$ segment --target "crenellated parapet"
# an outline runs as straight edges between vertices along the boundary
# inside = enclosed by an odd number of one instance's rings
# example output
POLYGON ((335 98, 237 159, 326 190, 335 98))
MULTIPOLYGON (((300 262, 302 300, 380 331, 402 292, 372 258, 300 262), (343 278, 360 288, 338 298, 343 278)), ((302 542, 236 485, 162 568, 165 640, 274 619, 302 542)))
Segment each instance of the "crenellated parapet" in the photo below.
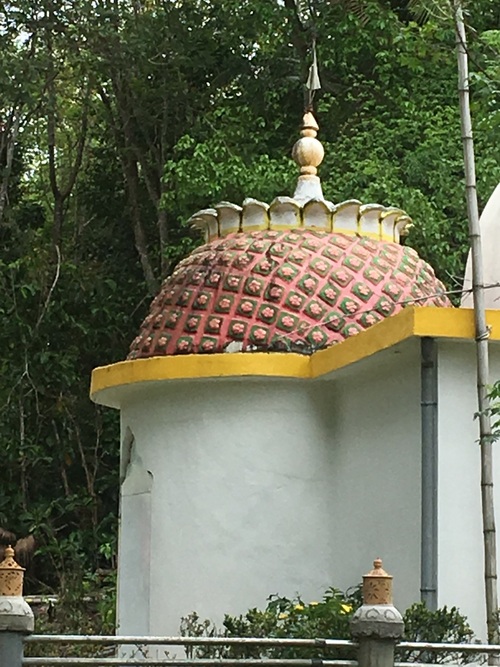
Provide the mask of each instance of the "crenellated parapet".
POLYGON ((223 201, 214 208, 204 209, 194 214, 189 220, 192 226, 203 231, 207 242, 235 233, 272 230, 277 231, 300 229, 348 234, 388 242, 399 243, 400 237, 406 235, 411 224, 411 218, 401 209, 374 204, 364 204, 354 199, 335 204, 323 199, 312 199, 303 201, 288 197, 277 197, 269 204, 251 198, 245 199, 242 206, 223 201))

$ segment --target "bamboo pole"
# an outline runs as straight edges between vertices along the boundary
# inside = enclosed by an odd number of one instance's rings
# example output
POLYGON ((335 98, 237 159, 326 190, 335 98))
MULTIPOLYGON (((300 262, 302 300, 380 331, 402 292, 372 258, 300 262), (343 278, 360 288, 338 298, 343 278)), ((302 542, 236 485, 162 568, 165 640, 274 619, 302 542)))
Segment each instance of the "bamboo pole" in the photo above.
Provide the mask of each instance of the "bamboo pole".
POLYGON ((472 264, 472 281, 476 343, 478 412, 479 418, 481 469, 481 494, 484 550, 484 575, 488 642, 494 644, 499 644, 498 620, 497 615, 498 610, 496 532, 493 487, 493 443, 488 392, 489 376, 489 349, 488 345, 489 331, 486 320, 482 254, 476 185, 475 160, 469 97, 469 78, 465 28, 461 0, 453 0, 458 68, 458 87, 465 172, 466 196, 472 264))

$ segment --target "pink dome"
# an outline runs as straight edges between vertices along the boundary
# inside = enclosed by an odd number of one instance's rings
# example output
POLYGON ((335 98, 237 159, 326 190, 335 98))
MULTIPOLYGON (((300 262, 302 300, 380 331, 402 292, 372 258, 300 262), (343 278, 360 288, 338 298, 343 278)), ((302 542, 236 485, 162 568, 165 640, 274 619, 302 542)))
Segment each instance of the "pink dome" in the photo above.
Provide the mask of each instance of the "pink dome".
POLYGON ((442 283, 436 278, 433 269, 411 248, 394 243, 341 233, 294 229, 283 231, 269 230, 233 233, 221 238, 217 238, 197 249, 179 264, 172 276, 166 279, 130 349, 129 359, 180 354, 220 353, 226 351, 288 351, 308 353, 340 342, 365 330, 408 305, 427 306, 451 306, 442 283))

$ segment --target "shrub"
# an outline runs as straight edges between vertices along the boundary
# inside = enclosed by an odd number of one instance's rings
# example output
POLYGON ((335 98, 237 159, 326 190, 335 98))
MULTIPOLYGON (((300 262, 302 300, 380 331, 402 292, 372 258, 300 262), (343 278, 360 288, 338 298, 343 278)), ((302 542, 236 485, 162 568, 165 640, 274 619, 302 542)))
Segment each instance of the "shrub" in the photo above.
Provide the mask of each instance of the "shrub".
MULTIPOLYGON (((321 601, 306 602, 299 596, 292 599, 275 595, 270 596, 265 610, 254 608, 239 616, 225 615, 221 630, 210 620, 201 620, 196 611, 182 619, 180 631, 183 636, 234 637, 305 638, 350 639, 350 621, 357 608, 362 604, 361 589, 357 587, 344 593, 334 588, 328 588, 321 601)), ((422 603, 415 603, 404 613, 405 641, 461 643, 475 642, 474 634, 465 617, 454 607, 431 611, 422 603)), ((189 658, 317 658, 356 659, 352 649, 337 650, 320 646, 311 648, 289 647, 222 646, 188 647, 185 652, 189 658)), ((407 651, 401 654, 401 659, 406 662, 463 664, 468 662, 477 661, 477 657, 460 654, 439 654, 426 651, 407 651)))

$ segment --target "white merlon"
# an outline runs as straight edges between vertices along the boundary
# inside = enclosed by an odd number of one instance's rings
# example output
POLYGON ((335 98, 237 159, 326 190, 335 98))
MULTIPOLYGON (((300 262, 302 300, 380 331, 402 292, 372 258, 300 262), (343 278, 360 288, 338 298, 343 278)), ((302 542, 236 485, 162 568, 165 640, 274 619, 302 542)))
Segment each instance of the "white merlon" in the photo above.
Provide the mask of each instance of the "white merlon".
POLYGON ((306 201, 288 197, 277 197, 269 204, 253 199, 245 199, 243 207, 223 201, 213 209, 205 209, 194 214, 189 220, 192 226, 203 231, 207 242, 234 233, 247 233, 252 231, 305 229, 364 236, 378 240, 398 243, 400 239, 406 232, 411 223, 409 216, 400 209, 370 203, 364 204, 357 200, 349 200, 335 204, 320 197, 312 198, 306 201))

